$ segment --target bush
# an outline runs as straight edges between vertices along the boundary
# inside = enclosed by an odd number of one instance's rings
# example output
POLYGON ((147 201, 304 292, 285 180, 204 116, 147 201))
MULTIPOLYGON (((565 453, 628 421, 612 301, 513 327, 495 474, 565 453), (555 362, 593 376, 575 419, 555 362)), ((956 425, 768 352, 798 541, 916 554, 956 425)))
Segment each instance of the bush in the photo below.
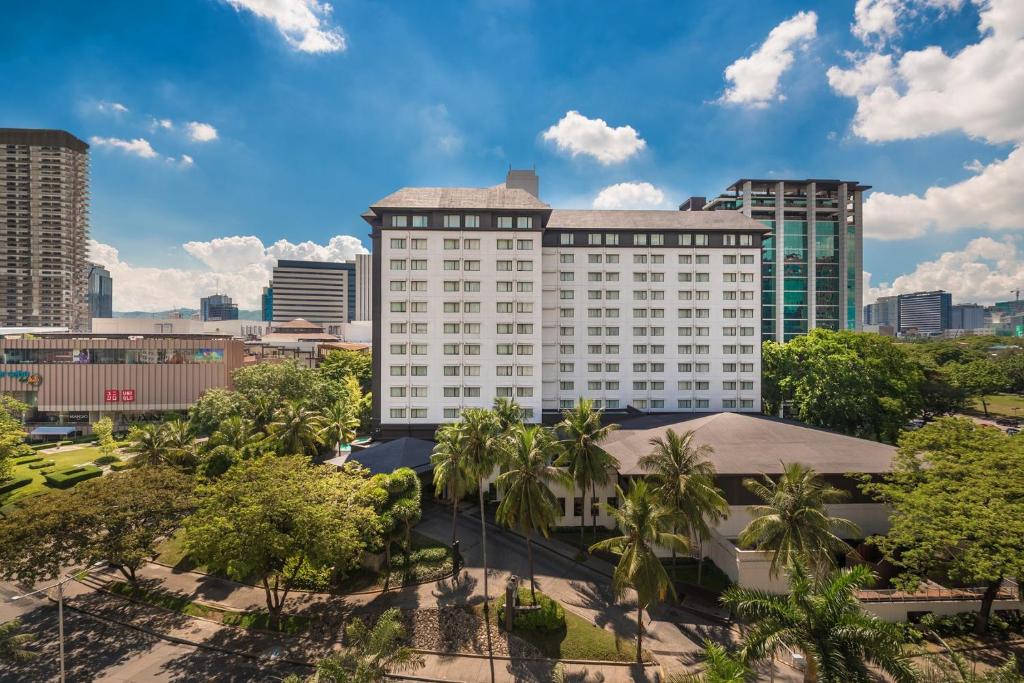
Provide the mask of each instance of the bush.
POLYGON ((119 461, 110 465, 110 470, 114 472, 119 472, 128 469, 132 467, 132 463, 119 461))
POLYGON ((411 564, 439 564, 444 562, 449 559, 449 550, 445 547, 431 547, 412 551, 409 559, 411 564))
POLYGON ((9 492, 26 485, 32 481, 33 477, 31 476, 21 476, 23 477, 12 478, 0 484, 0 494, 9 492))
POLYGON ((58 471, 45 476, 46 483, 52 487, 64 489, 72 487, 82 481, 103 475, 101 470, 96 467, 88 465, 84 465, 69 469, 58 471))
POLYGON ((102 455, 93 461, 95 465, 105 465, 120 462, 120 457, 110 454, 108 455, 102 455))
POLYGON ((46 449, 51 448, 54 444, 43 442, 45 443, 41 443, 33 444, 29 446, 33 451, 37 451, 46 449))
POLYGON ((43 456, 32 455, 29 456, 18 458, 14 460, 14 465, 22 465, 26 464, 39 462, 43 460, 43 456))
MULTIPOLYGON (((525 630, 539 632, 550 632, 566 629, 565 614, 561 605, 542 593, 537 592, 537 600, 539 608, 518 612, 513 623, 514 631, 525 630)), ((505 596, 501 595, 497 602, 498 624, 503 627, 505 623, 505 596)), ((520 605, 530 605, 532 601, 531 591, 527 588, 519 588, 519 599, 520 605)))
POLYGON ((55 461, 51 460, 40 460, 42 461, 32 463, 28 465, 28 469, 33 470, 39 470, 44 468, 51 467, 55 465, 55 461))

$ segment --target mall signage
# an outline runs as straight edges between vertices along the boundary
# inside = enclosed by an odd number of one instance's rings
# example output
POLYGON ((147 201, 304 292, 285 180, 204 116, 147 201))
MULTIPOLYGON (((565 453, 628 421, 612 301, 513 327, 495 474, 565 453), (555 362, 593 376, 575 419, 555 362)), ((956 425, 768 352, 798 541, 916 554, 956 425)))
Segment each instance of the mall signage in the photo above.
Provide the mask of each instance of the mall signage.
POLYGON ((128 389, 123 388, 119 389, 115 388, 109 388, 104 390, 104 401, 108 403, 120 402, 129 403, 135 401, 136 393, 134 388, 128 389))

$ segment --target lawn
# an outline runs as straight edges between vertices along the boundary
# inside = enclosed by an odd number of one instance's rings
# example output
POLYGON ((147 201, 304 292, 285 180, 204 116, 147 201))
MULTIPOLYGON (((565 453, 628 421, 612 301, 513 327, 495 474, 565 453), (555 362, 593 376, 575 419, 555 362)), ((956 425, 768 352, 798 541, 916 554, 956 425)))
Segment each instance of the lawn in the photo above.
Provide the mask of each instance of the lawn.
MULTIPOLYGON (((1024 418, 1024 398, 1016 394, 993 394, 986 397, 990 416, 995 417, 1019 417, 1024 418)), ((970 412, 982 417, 984 414, 980 400, 974 399, 970 412)))
POLYGON ((54 465, 39 469, 33 469, 29 466, 36 463, 29 463, 12 466, 12 477, 31 476, 33 480, 25 485, 0 497, 0 505, 8 504, 32 494, 53 490, 45 484, 43 471, 54 471, 80 465, 91 462, 102 455, 96 446, 63 450, 59 452, 49 451, 38 451, 37 455, 46 460, 53 461, 54 465))
MULTIPOLYGON (((514 634, 535 646, 545 657, 556 659, 579 659, 601 661, 634 661, 636 645, 635 640, 621 637, 614 633, 598 626, 565 608, 565 628, 553 631, 515 630, 514 634)), ((492 624, 497 622, 497 600, 493 600, 488 613, 492 624)), ((474 610, 482 618, 483 610, 481 605, 475 605, 474 610)), ((521 600, 524 596, 528 602, 529 591, 521 588, 521 600)), ((644 651, 644 659, 648 660, 650 656, 644 651)))

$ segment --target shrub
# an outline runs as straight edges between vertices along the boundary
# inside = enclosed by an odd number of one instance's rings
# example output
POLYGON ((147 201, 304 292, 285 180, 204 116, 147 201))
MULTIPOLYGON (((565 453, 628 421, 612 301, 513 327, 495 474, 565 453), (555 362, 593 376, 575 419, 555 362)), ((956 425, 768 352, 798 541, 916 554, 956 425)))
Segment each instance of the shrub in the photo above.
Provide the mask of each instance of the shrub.
POLYGON ((37 451, 46 449, 51 448, 54 444, 43 442, 45 443, 41 443, 33 444, 29 446, 33 451, 37 451))
POLYGON ((439 564, 444 562, 449 559, 449 550, 445 547, 431 547, 412 551, 414 552, 410 553, 410 564, 439 564))
MULTIPOLYGON (((538 592, 537 597, 538 609, 518 612, 513 623, 514 630, 525 630, 539 632, 548 632, 557 631, 566 627, 564 610, 561 605, 542 593, 538 592)), ((497 611, 499 623, 503 628, 505 622, 505 596, 501 595, 497 602, 497 611)), ((532 603, 531 591, 527 588, 519 588, 519 600, 521 605, 528 605, 532 603)))
POLYGON ((102 475, 102 470, 96 467, 88 465, 84 465, 68 469, 54 472, 45 476, 46 483, 52 487, 64 489, 72 487, 82 481, 102 475))
POLYGON ((108 455, 102 455, 97 458, 93 461, 95 465, 103 465, 115 463, 120 462, 120 457, 110 454, 108 455))
POLYGON ((32 455, 29 456, 18 458, 14 460, 14 465, 21 465, 38 462, 42 461, 44 456, 32 455))
POLYGON ((9 492, 26 485, 32 481, 33 477, 31 476, 23 476, 21 477, 12 478, 0 484, 0 494, 9 492))
POLYGON ((110 470, 114 472, 119 472, 128 469, 132 467, 132 463, 119 461, 110 465, 110 470))
POLYGON ((33 470, 39 470, 45 468, 54 466, 55 462, 52 460, 40 460, 42 461, 32 463, 28 465, 28 469, 33 470))

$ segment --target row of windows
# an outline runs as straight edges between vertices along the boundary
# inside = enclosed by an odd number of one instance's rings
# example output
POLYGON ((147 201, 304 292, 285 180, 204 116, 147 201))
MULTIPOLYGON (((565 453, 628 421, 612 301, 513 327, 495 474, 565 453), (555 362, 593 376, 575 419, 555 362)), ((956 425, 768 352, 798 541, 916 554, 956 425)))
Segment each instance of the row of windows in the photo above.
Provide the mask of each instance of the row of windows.
MULTIPOLYGON (((456 238, 444 238, 443 243, 444 250, 480 250, 482 241, 478 238, 461 239, 456 238)), ((391 249, 404 249, 408 247, 413 250, 427 250, 429 241, 425 238, 390 238, 390 245, 391 249)), ((506 239, 502 238, 496 240, 496 250, 510 250, 514 248, 520 250, 534 250, 534 240, 526 239, 506 239)))
MULTIPOLYGON (((666 263, 664 254, 633 254, 633 264, 662 264, 666 263)), ((756 262, 753 254, 740 255, 737 261, 737 255, 722 255, 722 263, 726 265, 734 265, 738 264, 752 265, 756 262)), ((587 255, 589 264, 599 264, 603 263, 614 264, 620 263, 619 254, 592 254, 587 255)), ((699 265, 706 265, 710 263, 710 255, 695 255, 696 262, 693 255, 681 254, 678 257, 678 264, 687 265, 695 263, 699 265)), ((569 252, 559 253, 559 262, 563 264, 574 264, 576 254, 569 252)))
MULTIPOLYGON (((675 408, 686 410, 695 410, 710 409, 710 399, 677 399, 675 408)), ((664 399, 639 399, 630 402, 632 406, 638 409, 666 409, 666 403, 664 399)), ((743 409, 754 409, 754 399, 722 399, 721 408, 725 410, 738 408, 743 409)), ((593 408, 600 409, 620 409, 620 400, 610 400, 592 399, 593 408)), ((559 409, 570 409, 576 405, 576 401, 572 399, 564 399, 559 401, 559 409)))
MULTIPOLYGON (((424 377, 428 375, 428 368, 424 365, 405 365, 400 364, 389 366, 389 375, 393 377, 424 377)), ((480 365, 444 365, 442 374, 449 377, 466 376, 480 376, 480 365)), ((586 362, 587 373, 619 373, 621 366, 620 362, 586 362)), ((681 362, 676 364, 676 372, 686 374, 711 372, 711 364, 707 362, 692 363, 688 362, 681 362)), ((665 363, 641 361, 632 363, 632 373, 665 373, 665 363)), ((754 362, 723 362, 721 372, 732 373, 754 373, 754 362)), ((533 366, 527 365, 514 366, 510 365, 496 366, 502 370, 497 376, 512 376, 512 368, 516 367, 516 376, 532 376, 533 366)), ((575 372, 575 363, 560 363, 560 372, 565 373, 575 372)), ((532 345, 515 345, 531 347, 529 353, 519 355, 532 355, 532 345)), ((514 345, 504 345, 510 347, 514 345)))
MULTIPOLYGON (((426 419, 428 416, 428 408, 392 408, 388 411, 391 419, 426 419)), ((453 407, 455 408, 443 408, 443 415, 444 419, 456 420, 460 418, 463 408, 453 407)), ((532 419, 534 415, 534 408, 526 407, 520 407, 525 418, 532 419)))
MULTIPOLYGON (((465 228, 480 228, 480 215, 458 215, 450 214, 443 216, 442 224, 444 228, 454 229, 465 228)), ((430 217, 426 215, 392 215, 390 225, 397 228, 429 228, 430 217)), ((526 216, 498 216, 496 220, 496 227, 503 229, 531 229, 533 225, 533 218, 526 216)))
MULTIPOLYGON (((632 391, 665 391, 665 382, 658 380, 633 380, 632 385, 632 391)), ((711 391, 711 381, 702 381, 680 380, 677 384, 677 390, 686 391, 711 391)), ((620 381, 611 381, 593 380, 586 383, 587 391, 620 391, 620 381)), ((722 381, 722 390, 733 391, 738 389, 742 391, 754 391, 754 381, 722 381)), ((559 391, 576 391, 576 381, 559 381, 559 391)))

